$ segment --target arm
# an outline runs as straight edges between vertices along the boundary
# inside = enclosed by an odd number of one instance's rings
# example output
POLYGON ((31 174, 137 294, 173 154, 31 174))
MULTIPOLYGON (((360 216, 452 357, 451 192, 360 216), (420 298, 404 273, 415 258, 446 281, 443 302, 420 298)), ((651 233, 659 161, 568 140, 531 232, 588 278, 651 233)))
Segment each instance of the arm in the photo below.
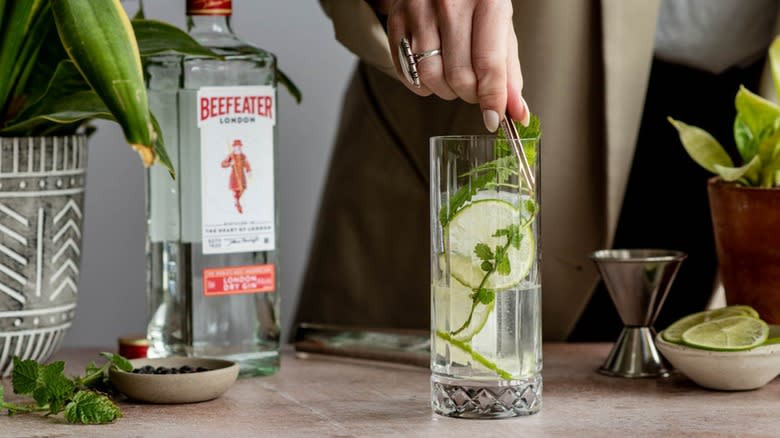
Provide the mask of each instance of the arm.
POLYGON ((396 72, 391 55, 386 34, 375 12, 365 0, 320 0, 322 8, 332 21, 336 38, 341 44, 362 60, 391 76, 396 77, 396 72))
POLYGON ((230 167, 232 164, 232 155, 229 155, 228 157, 224 159, 221 163, 221 167, 224 168, 230 167))
POLYGON ((467 102, 480 104, 486 128, 494 132, 506 112, 526 125, 531 114, 522 94, 523 83, 512 16, 512 0, 321 0, 323 8, 333 21, 338 40, 363 60, 398 78, 413 92, 421 96, 436 95, 447 100, 459 98, 467 102), (413 53, 440 48, 443 54, 422 60, 418 65, 422 85, 418 88, 406 82, 401 70, 396 48, 402 37, 409 39, 413 53), (385 34, 379 18, 387 14, 387 33, 385 34))

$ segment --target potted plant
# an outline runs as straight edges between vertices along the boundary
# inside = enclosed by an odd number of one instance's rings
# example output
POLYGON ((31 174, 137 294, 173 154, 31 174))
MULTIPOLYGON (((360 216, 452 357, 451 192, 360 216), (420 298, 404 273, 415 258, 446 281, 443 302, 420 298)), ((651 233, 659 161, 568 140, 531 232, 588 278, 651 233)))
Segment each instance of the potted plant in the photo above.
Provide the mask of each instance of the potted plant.
POLYGON ((121 127, 128 144, 136 150, 147 167, 158 161, 173 173, 156 121, 148 106, 142 67, 144 57, 167 51, 206 56, 216 56, 174 26, 140 18, 131 22, 118 0, 0 0, 0 376, 9 374, 11 356, 18 355, 25 359, 45 360, 58 346, 75 313, 81 245, 88 125, 92 119, 115 120, 121 127))
MULTIPOLYGON (((737 113, 734 124, 734 137, 741 162, 737 166, 717 140, 704 130, 670 118, 670 122, 674 125, 687 152, 701 166, 717 175, 708 181, 708 192, 720 273, 728 304, 746 304, 754 307, 766 322, 780 324, 780 106, 741 87, 736 96, 735 102, 737 113)), ((769 59, 774 85, 780 96, 780 36, 769 48, 769 59)))

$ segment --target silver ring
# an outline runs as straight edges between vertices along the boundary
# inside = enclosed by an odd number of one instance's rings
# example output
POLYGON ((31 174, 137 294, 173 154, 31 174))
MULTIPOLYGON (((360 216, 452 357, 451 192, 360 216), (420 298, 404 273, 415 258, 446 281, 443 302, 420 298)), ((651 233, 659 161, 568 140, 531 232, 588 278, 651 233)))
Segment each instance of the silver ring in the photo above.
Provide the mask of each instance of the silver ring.
POLYGON ((402 37, 398 47, 398 56, 404 76, 408 82, 418 88, 421 86, 419 74, 417 68, 417 64, 423 59, 434 56, 441 55, 441 49, 434 49, 421 52, 416 54, 412 52, 411 45, 406 37, 402 37))

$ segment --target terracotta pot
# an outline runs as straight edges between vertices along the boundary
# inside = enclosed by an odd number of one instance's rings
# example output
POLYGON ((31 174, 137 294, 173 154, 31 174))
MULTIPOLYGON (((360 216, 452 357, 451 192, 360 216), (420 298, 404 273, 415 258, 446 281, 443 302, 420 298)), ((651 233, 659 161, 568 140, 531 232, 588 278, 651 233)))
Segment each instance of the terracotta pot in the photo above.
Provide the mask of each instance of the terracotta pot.
POLYGON ((754 307, 765 321, 771 324, 780 324, 780 189, 749 188, 726 182, 717 177, 709 180, 708 191, 717 251, 718 261, 728 304, 745 304, 754 307))

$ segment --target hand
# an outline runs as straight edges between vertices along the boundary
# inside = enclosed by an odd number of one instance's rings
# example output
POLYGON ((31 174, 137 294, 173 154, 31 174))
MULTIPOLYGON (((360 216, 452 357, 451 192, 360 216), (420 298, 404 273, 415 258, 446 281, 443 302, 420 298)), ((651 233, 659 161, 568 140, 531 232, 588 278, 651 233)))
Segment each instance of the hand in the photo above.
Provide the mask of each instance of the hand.
POLYGON ((508 0, 380 0, 375 2, 375 7, 388 15, 388 37, 398 78, 413 92, 421 96, 436 95, 447 100, 458 98, 470 103, 479 103, 486 128, 494 133, 507 110, 513 119, 527 125, 530 117, 528 106, 522 96, 523 79, 518 54, 517 41, 512 20, 512 2, 508 0), (400 40, 404 36, 409 40, 413 54, 441 47, 442 55, 421 59, 417 66, 421 84, 419 88, 407 82, 400 67, 397 50, 400 40))

